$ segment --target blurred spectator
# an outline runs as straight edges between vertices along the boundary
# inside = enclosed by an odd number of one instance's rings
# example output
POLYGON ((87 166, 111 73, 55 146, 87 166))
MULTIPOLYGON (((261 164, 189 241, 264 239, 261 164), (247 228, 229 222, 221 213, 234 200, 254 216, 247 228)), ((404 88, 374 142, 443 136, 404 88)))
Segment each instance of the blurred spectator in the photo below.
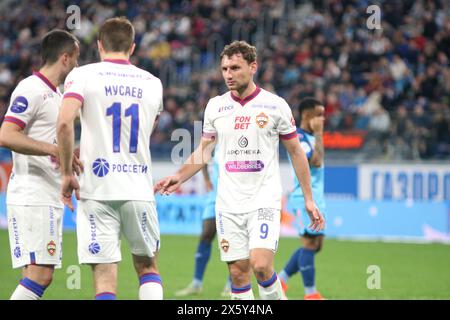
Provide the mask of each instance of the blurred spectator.
MULTIPOLYGON (((100 22, 114 15, 124 15, 131 19, 136 29, 136 48, 132 62, 160 77, 165 89, 165 108, 151 141, 154 157, 169 156, 172 144, 170 138, 173 130, 179 128, 194 131, 193 121, 202 119, 205 106, 209 98, 226 91, 218 65, 218 57, 224 45, 236 39, 246 40, 258 47, 259 65, 256 81, 259 85, 284 97, 295 110, 301 98, 312 94, 325 103, 328 130, 365 130, 367 134, 366 146, 359 153, 365 159, 450 159, 450 2, 446 0, 382 1, 382 30, 368 30, 365 22, 367 1, 314 1, 294 0, 278 1, 268 0, 254 1, 232 0, 169 1, 105 0, 96 2, 77 0, 81 12, 81 25, 73 32, 82 40, 80 64, 90 63, 98 59, 96 52, 96 33, 100 22)), ((17 83, 39 66, 38 44, 41 37, 52 28, 66 28, 66 8, 74 2, 68 0, 58 1, 51 0, 13 1, 0 1, 0 106, 3 115, 11 93, 17 83)))

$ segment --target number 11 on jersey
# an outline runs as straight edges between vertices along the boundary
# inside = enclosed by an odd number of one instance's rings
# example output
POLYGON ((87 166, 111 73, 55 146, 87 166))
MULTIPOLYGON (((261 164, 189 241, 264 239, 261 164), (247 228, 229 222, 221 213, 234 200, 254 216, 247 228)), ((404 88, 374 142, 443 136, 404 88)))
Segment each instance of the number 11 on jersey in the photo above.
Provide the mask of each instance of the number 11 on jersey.
MULTIPOLYGON (((120 152, 121 125, 122 118, 121 117, 121 102, 114 102, 110 107, 106 109, 106 116, 112 116, 113 134, 113 152, 120 152)), ((135 103, 125 110, 125 117, 131 117, 131 123, 130 142, 129 153, 136 153, 137 151, 138 138, 139 124, 139 105, 135 103)))

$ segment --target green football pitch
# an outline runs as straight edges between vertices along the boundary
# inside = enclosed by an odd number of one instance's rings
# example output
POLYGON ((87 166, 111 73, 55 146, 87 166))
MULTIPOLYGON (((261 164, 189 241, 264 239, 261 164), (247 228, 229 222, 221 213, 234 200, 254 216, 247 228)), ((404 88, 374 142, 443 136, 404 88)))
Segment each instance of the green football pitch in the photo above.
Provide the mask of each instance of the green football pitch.
MULTIPOLYGON (((411 244, 341 241, 327 238, 323 250, 316 256, 316 285, 326 299, 450 299, 450 245, 436 244, 411 244)), ((175 292, 189 283, 193 275, 194 255, 197 243, 197 236, 163 235, 161 241, 161 251, 159 259, 159 266, 164 286, 164 299, 176 299, 175 292)), ((91 272, 88 266, 78 266, 76 252, 76 234, 67 231, 64 235, 63 260, 63 267, 55 272, 54 281, 45 294, 45 299, 93 299, 93 293, 91 272), (80 282, 76 280, 79 274, 80 282)), ((212 254, 205 276, 203 293, 189 298, 196 299, 220 299, 220 293, 225 283, 227 275, 226 265, 219 261, 218 243, 214 242, 212 254)), ((20 279, 20 270, 12 270, 7 231, 0 230, 0 299, 8 299, 20 279)), ((122 242, 123 259, 119 267, 118 299, 137 299, 138 284, 126 243, 122 242)), ((298 240, 293 238, 282 238, 275 261, 276 271, 280 270, 298 244, 298 240)), ((289 299, 302 299, 303 289, 300 276, 297 274, 290 279, 288 293, 289 299)), ((255 281, 253 285, 255 297, 258 293, 255 281)))

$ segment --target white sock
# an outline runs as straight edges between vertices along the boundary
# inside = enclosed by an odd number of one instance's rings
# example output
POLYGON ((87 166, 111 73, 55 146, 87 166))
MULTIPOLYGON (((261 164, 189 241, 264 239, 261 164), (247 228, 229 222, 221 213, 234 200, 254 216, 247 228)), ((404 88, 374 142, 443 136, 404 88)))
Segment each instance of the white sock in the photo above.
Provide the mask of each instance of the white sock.
POLYGON ((139 279, 140 283, 139 294, 139 300, 163 300, 163 291, 162 282, 159 274, 155 273, 148 273, 143 275, 139 279))
POLYGON ((315 286, 311 286, 313 287, 304 287, 304 290, 306 295, 313 294, 317 292, 317 290, 315 286))
POLYGON ((283 297, 283 293, 281 283, 279 279, 276 274, 275 272, 271 279, 261 282, 258 281, 259 294, 261 299, 264 300, 281 300, 283 297))
POLYGON ((201 288, 202 286, 202 280, 199 280, 194 278, 192 282, 192 286, 196 288, 201 288))
POLYGON ((24 287, 23 285, 19 284, 16 288, 12 295, 11 294, 10 300, 40 300, 40 298, 37 294, 30 290, 24 287))
POLYGON ((139 299, 142 300, 163 300, 163 288, 161 284, 160 283, 152 282, 149 282, 142 284, 139 289, 139 299))
POLYGON ((250 283, 249 285, 238 288, 238 287, 231 286, 231 300, 254 300, 254 296, 250 283))

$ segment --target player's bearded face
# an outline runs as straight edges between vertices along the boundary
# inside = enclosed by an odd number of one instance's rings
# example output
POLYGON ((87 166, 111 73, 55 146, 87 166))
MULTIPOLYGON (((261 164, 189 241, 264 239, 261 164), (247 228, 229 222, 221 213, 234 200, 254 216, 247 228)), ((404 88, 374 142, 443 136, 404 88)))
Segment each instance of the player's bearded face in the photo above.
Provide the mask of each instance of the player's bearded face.
POLYGON ((247 88, 249 84, 252 80, 253 76, 256 71, 256 63, 249 63, 243 58, 242 54, 236 54, 229 57, 225 55, 222 59, 221 64, 222 74, 225 82, 229 90, 235 91, 242 92, 247 88))

